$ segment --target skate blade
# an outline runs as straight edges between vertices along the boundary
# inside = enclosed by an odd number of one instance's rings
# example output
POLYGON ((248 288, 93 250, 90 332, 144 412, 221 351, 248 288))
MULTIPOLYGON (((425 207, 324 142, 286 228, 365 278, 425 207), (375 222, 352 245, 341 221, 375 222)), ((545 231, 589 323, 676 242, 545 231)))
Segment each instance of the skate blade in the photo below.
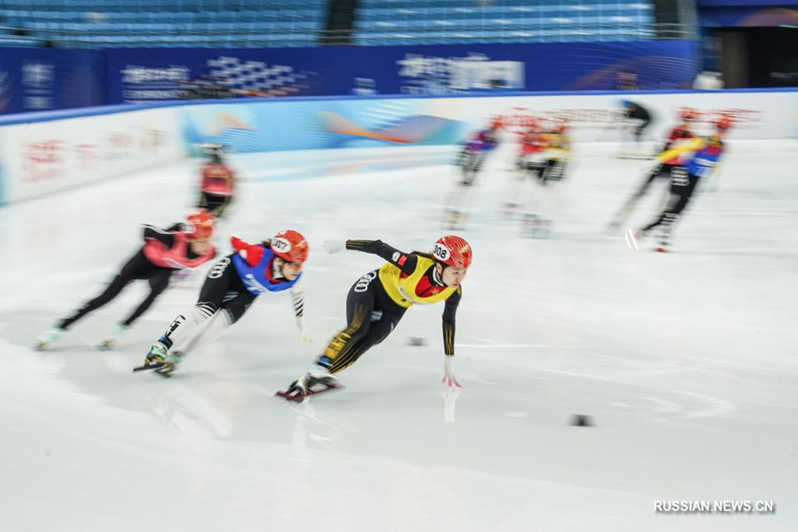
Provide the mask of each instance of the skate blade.
POLYGON ((301 403, 305 401, 310 394, 311 393, 302 393, 292 394, 287 391, 282 392, 276 392, 274 397, 279 397, 284 399, 290 402, 301 403))
POLYGON ((634 231, 631 229, 627 229, 625 236, 626 243, 629 248, 638 251, 640 250, 639 243, 637 239, 634 234, 634 231))
POLYGON ((165 364, 161 363, 157 363, 153 364, 147 364, 133 368, 133 373, 137 372, 150 370, 154 370, 162 368, 165 364))
POLYGON ((335 390, 343 389, 343 385, 336 385, 332 386, 329 386, 323 389, 314 391, 310 391, 299 394, 292 394, 287 391, 276 392, 274 397, 279 397, 291 402, 302 403, 311 396, 324 393, 335 390))
POLYGON ((171 378, 171 373, 169 373, 162 371, 168 364, 162 363, 153 364, 145 365, 133 368, 133 373, 141 372, 150 370, 162 377, 167 378, 171 378))
POLYGON ((654 158, 650 155, 640 154, 626 153, 628 154, 622 154, 616 155, 616 158, 626 160, 648 160, 654 158))

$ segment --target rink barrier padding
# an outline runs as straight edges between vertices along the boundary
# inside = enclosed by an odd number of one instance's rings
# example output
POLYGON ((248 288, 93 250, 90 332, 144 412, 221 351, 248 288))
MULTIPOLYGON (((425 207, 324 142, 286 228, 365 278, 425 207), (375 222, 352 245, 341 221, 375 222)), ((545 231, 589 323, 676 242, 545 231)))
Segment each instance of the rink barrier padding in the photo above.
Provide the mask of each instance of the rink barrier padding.
POLYGON ((185 156, 185 146, 181 139, 178 118, 173 109, 166 107, 158 109, 140 109, 119 114, 119 108, 103 114, 99 109, 52 113, 53 116, 42 116, 5 118, 0 124, 0 188, 3 192, 0 203, 9 203, 30 199, 174 162, 185 156))
POLYGON ((167 102, 143 105, 117 105, 84 109, 10 115, 0 119, 0 200, 7 203, 28 199, 178 160, 185 156, 190 147, 203 142, 221 143, 237 153, 363 147, 455 145, 462 142, 473 129, 486 126, 490 116, 501 115, 510 127, 521 126, 530 115, 567 118, 575 143, 618 142, 618 119, 622 100, 634 101, 650 109, 654 118, 648 138, 659 140, 673 123, 678 108, 690 106, 700 111, 699 130, 720 114, 730 114, 736 121, 729 139, 781 139, 798 137, 798 90, 758 90, 688 91, 616 91, 517 93, 483 95, 371 97, 309 97, 167 102))

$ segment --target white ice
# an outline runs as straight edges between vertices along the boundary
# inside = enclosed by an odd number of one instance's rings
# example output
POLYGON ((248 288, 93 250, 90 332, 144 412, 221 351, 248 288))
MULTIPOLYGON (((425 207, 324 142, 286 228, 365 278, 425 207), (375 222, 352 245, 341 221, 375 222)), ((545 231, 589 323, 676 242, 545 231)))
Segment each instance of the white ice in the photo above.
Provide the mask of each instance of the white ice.
MULTIPOLYGON (((607 147, 579 147, 552 239, 522 239, 519 223, 498 214, 509 177, 504 157, 496 157, 479 179, 472 201, 475 210, 463 233, 476 251, 457 318, 457 375, 464 387, 459 395, 444 391, 440 306, 411 309, 393 335, 340 375, 346 389, 294 406, 272 396, 305 371, 329 338, 343 326, 346 291, 360 275, 381 265, 379 258, 354 252, 326 255, 322 243, 327 238, 380 238, 398 248, 427 250, 442 233, 442 200, 454 181, 450 150, 405 148, 236 156, 244 178, 234 210, 217 238, 225 252, 230 233, 255 241, 286 227, 301 230, 310 240, 306 310, 315 345, 301 344, 288 294, 261 296, 243 319, 218 340, 193 353, 172 380, 130 372, 176 314, 194 303, 201 275, 167 292, 112 353, 93 347, 145 294, 141 283, 78 324, 46 354, 31 350, 36 335, 98 293, 140 243, 138 223, 170 224, 187 212, 195 198, 194 162, 187 162, 0 209, 0 352, 0 530, 7 531, 411 531, 797 531, 798 525, 798 361, 796 357, 796 272, 798 268, 798 153, 791 142, 733 142, 721 175, 701 191, 676 229, 673 254, 629 251, 622 236, 601 232, 613 213, 640 180, 648 162, 611 159, 607 147), (655 500, 774 500, 776 513, 740 515, 655 513, 655 500), (591 415, 595 427, 569 426, 573 414, 591 415), (409 346, 412 337, 426 339, 424 346, 409 346)), ((659 184, 632 220, 636 225, 652 217, 663 188, 659 184)))

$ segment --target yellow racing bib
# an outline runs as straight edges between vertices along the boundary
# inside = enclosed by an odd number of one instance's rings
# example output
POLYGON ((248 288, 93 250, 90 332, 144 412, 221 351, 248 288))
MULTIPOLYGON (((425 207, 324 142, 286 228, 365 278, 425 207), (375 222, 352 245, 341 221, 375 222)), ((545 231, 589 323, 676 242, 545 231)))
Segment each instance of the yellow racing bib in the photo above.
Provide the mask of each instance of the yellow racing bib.
POLYGON ((379 279, 388 296, 401 307, 408 308, 414 304, 433 304, 445 300, 455 292, 456 288, 447 287, 433 295, 426 297, 416 295, 416 288, 419 282, 424 276, 430 267, 434 267, 435 261, 428 258, 416 255, 417 263, 415 270, 409 276, 402 278, 400 268, 390 263, 385 263, 379 270, 379 279))

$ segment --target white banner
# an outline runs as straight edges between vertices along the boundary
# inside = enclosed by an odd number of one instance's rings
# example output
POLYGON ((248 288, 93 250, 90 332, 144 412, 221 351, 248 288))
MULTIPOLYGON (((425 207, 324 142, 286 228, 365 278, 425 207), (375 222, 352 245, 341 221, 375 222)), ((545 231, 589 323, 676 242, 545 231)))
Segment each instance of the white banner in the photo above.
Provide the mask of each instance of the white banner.
MULTIPOLYGON (((621 112, 624 100, 640 104, 651 113, 652 122, 644 140, 660 142, 676 122, 679 108, 690 107, 698 111, 697 133, 709 132, 711 122, 722 115, 731 116, 734 123, 728 139, 777 139, 798 138, 798 91, 757 91, 689 92, 658 94, 629 92, 608 94, 398 99, 368 98, 343 101, 323 99, 294 100, 284 99, 226 104, 223 113, 213 111, 220 106, 199 104, 181 108, 162 108, 0 127, 0 203, 21 200, 173 161, 183 156, 186 148, 181 137, 192 126, 196 131, 184 141, 197 143, 209 124, 223 123, 228 136, 222 137, 214 125, 212 141, 226 143, 231 150, 252 151, 259 149, 312 149, 339 147, 344 132, 357 142, 351 146, 362 147, 372 140, 374 146, 386 146, 385 142, 372 139, 386 136, 372 118, 389 108, 390 123, 400 122, 403 135, 412 137, 421 116, 428 125, 430 116, 458 122, 460 127, 437 139, 436 144, 462 142, 475 128, 486 127, 494 117, 500 116, 515 130, 532 117, 566 119, 575 144, 622 141, 621 112), (345 132, 320 131, 320 113, 343 107, 353 125, 345 132), (282 128, 258 127, 258 119, 267 124, 278 121, 282 128), (229 120, 238 111, 247 119, 229 120), (191 117, 198 120, 199 126, 189 121, 191 117)), ((417 143, 428 144, 424 128, 420 128, 417 143)))
POLYGON ((181 140, 179 121, 173 108, 156 109, 11 125, 0 128, 0 160, 4 193, 0 195, 0 201, 12 202, 30 198, 174 161, 184 156, 185 149, 181 140))

